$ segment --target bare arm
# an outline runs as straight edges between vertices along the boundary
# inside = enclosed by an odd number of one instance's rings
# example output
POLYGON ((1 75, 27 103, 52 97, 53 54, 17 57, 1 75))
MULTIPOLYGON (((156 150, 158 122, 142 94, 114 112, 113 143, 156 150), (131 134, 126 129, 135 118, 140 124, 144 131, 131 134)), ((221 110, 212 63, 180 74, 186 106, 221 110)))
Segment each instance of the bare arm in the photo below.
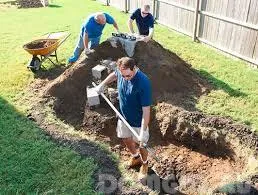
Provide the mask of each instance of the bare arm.
POLYGON ((130 18, 129 17, 128 23, 128 27, 130 32, 133 33, 134 33, 133 26, 132 22, 133 24, 133 20, 130 18))
POLYGON ((149 32, 148 36, 147 36, 142 39, 145 43, 146 42, 150 41, 153 35, 154 31, 154 29, 153 28, 149 28, 149 32))
POLYGON ((113 25, 115 29, 119 32, 119 29, 117 23, 114 21, 113 25))
POLYGON ((148 37, 152 38, 153 37, 154 29, 154 28, 149 28, 149 33, 148 37))
POLYGON ((88 41, 89 43, 88 36, 88 35, 85 31, 84 36, 84 48, 87 49, 88 49, 88 41))
POLYGON ((145 106, 147 107, 142 107, 143 112, 142 121, 142 127, 144 127, 144 130, 147 128, 150 120, 150 106, 145 106))
POLYGON ((116 78, 115 72, 113 72, 109 74, 104 80, 104 81, 101 82, 101 86, 102 84, 103 86, 115 81, 116 81, 117 77, 116 78))

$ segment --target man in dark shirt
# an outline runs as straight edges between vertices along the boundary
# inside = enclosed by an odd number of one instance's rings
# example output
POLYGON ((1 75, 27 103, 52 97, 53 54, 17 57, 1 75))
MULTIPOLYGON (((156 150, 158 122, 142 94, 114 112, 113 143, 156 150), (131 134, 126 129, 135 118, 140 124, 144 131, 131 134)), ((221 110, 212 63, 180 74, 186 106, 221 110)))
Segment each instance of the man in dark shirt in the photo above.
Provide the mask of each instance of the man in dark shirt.
POLYGON ((143 8, 139 8, 134 11, 130 17, 128 22, 128 26, 131 33, 133 34, 135 33, 133 29, 133 20, 136 20, 136 24, 140 35, 145 35, 145 38, 144 36, 143 41, 147 42, 152 38, 154 30, 154 19, 151 13, 150 12, 150 7, 149 5, 145 5, 141 7, 143 8))

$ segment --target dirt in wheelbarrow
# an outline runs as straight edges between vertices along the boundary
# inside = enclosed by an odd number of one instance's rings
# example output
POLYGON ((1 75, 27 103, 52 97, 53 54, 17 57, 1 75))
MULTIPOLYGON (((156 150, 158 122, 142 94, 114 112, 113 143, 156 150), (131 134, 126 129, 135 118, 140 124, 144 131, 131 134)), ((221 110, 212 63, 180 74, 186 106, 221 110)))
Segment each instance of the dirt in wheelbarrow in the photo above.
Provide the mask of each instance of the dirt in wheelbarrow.
MULTIPOLYGON (((124 184, 120 192, 126 194, 130 193, 135 194, 156 190, 163 193, 200 194, 208 194, 222 189, 226 185, 238 181, 245 181, 247 185, 242 185, 242 189, 236 186, 236 189, 244 191, 250 194, 251 190, 255 190, 256 180, 251 179, 257 177, 258 136, 248 126, 238 123, 227 117, 209 116, 200 112, 195 108, 196 102, 200 96, 207 94, 213 87, 183 60, 174 53, 165 49, 158 43, 152 40, 148 44, 141 42, 137 43, 134 56, 139 67, 151 79, 153 94, 153 104, 151 114, 149 145, 153 147, 159 160, 157 163, 151 156, 149 162, 149 182, 145 183, 148 188, 141 190, 124 184)), ((91 85, 93 79, 91 69, 96 65, 107 59, 115 61, 119 58, 126 55, 121 45, 114 49, 108 41, 101 44, 95 51, 86 58, 82 58, 79 62, 67 70, 44 88, 43 96, 47 101, 51 100, 54 111, 57 117, 97 140, 110 144, 111 149, 119 155, 123 166, 130 157, 125 147, 117 137, 115 131, 117 119, 114 113, 102 98, 99 107, 91 108, 87 105, 86 96, 86 87, 91 85)), ((122 175, 132 175, 136 180, 137 170, 130 170, 122 175)))
POLYGON ((17 0, 16 3, 17 1, 18 8, 36 8, 43 7, 42 1, 40 0, 17 0))
POLYGON ((3 2, 0 2, 0 8, 6 7, 4 8, 16 7, 20 9, 25 8, 39 8, 44 6, 42 2, 40 1, 42 0, 15 0, 9 1, 7 0, 3 2))
POLYGON ((56 43, 58 41, 56 40, 42 40, 38 41, 34 41, 26 45, 27 48, 30 49, 37 49, 46 48, 56 43))

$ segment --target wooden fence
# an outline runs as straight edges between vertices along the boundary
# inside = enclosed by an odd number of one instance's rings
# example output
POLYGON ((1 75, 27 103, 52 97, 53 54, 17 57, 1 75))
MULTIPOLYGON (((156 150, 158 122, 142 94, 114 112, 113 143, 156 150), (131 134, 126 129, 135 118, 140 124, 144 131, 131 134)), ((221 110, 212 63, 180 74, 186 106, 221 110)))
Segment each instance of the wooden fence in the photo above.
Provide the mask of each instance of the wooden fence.
POLYGON ((198 40, 216 48, 252 63, 258 65, 258 0, 102 0, 105 4, 113 6, 125 12, 131 12, 135 9, 140 7, 145 4, 149 4, 151 6, 151 10, 157 22, 194 38, 192 40, 198 40))

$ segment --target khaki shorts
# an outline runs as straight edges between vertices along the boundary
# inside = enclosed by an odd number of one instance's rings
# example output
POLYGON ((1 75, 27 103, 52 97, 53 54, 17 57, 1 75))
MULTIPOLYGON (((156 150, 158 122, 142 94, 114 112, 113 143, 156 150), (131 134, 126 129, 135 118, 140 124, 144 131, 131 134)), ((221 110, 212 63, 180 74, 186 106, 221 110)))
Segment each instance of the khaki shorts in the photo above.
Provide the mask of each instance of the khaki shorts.
MULTIPOLYGON (((118 120, 117 125, 116 132, 117 130, 117 137, 120 138, 131 138, 129 137, 133 138, 134 141, 138 142, 138 139, 137 138, 124 123, 120 120, 118 120)), ((139 135, 141 128, 139 127, 132 127, 138 135, 139 135)))

